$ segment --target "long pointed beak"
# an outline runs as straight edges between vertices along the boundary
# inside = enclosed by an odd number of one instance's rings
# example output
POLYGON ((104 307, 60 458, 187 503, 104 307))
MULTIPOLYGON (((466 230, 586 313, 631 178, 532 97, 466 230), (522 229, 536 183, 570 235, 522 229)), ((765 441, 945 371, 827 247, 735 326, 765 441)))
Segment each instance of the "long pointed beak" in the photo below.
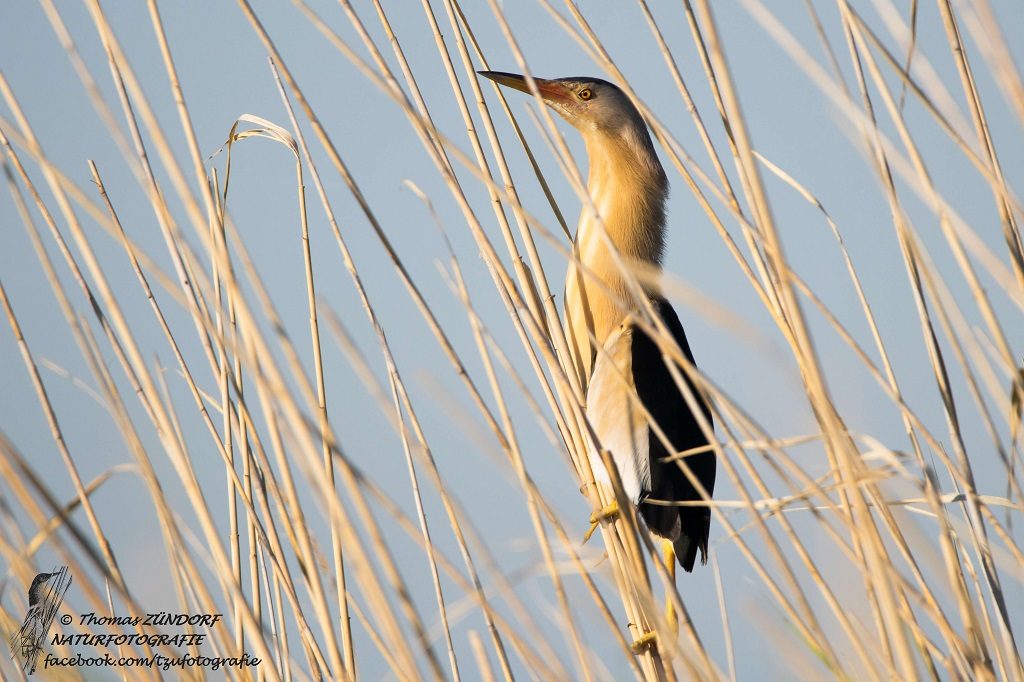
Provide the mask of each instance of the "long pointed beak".
MULTIPOLYGON (((529 94, 531 93, 527 80, 524 76, 512 73, 493 71, 479 71, 478 74, 507 87, 529 94)), ((568 94, 564 86, 560 82, 534 77, 534 81, 540 94, 545 101, 557 101, 565 98, 568 94)))

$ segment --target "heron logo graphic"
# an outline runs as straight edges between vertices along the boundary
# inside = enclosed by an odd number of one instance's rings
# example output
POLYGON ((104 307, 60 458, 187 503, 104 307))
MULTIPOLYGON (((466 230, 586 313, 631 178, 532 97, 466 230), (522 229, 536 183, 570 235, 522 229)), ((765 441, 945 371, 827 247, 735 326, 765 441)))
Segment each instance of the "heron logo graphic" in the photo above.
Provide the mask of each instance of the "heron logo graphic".
POLYGON ((37 574, 31 583, 28 594, 28 611, 20 628, 11 638, 11 648, 14 657, 20 657, 23 671, 29 675, 34 673, 45 637, 73 579, 65 565, 52 572, 37 574))

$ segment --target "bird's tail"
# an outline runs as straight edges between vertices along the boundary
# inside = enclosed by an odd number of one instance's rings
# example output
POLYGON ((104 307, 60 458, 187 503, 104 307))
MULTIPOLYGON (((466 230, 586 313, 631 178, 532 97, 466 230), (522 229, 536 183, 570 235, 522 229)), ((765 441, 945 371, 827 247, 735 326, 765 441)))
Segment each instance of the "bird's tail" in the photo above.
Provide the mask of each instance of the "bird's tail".
POLYGON ((675 553, 680 564, 686 572, 692 572, 698 551, 700 551, 701 565, 705 565, 707 561, 710 514, 708 513, 695 519, 680 515, 680 534, 673 542, 675 553))
POLYGON ((677 559, 685 572, 692 572, 694 567, 698 548, 701 550, 701 561, 702 565, 706 563, 706 546, 694 541, 694 538, 683 535, 674 541, 673 546, 677 559))
POLYGON ((641 514, 648 527, 654 534, 672 541, 676 557, 685 572, 692 572, 699 550, 701 557, 701 565, 706 564, 707 558, 710 520, 710 510, 705 508, 684 508, 647 504, 640 504, 641 514))

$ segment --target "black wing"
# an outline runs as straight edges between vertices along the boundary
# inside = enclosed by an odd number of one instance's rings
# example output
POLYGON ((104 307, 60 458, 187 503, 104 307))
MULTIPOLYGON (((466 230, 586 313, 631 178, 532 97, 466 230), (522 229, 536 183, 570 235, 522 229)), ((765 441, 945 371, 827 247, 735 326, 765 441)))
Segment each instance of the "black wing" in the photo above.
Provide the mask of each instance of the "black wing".
MULTIPOLYGON (((708 445, 708 441, 670 373, 655 342, 638 328, 634 328, 632 348, 632 363, 634 383, 641 401, 677 452, 708 445)), ((706 562, 711 510, 707 507, 667 506, 641 502, 640 511, 651 531, 674 542, 675 554, 685 571, 692 571, 699 548, 702 564, 706 562)), ((666 501, 696 501, 702 498, 676 461, 668 462, 661 461, 672 453, 666 450, 660 438, 649 427, 649 449, 651 490, 643 497, 666 501)), ((716 468, 715 453, 711 451, 686 457, 683 461, 710 496, 714 487, 716 468)), ((665 299, 658 297, 651 302, 690 363, 694 362, 683 328, 675 312, 665 299)), ((706 419, 711 423, 711 413, 703 398, 681 368, 679 372, 699 402, 706 419)))

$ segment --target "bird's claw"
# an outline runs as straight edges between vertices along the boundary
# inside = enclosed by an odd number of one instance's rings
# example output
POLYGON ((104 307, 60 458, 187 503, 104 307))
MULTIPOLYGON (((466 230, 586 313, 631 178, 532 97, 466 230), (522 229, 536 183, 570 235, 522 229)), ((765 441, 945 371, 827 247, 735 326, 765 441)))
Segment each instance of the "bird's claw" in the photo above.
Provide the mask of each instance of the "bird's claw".
POLYGON ((653 645, 657 638, 656 632, 652 631, 644 633, 644 634, 633 642, 631 646, 631 649, 634 654, 638 655, 648 648, 653 645))
POLYGON ((586 543, 592 536, 601 522, 610 519, 617 518, 620 512, 617 502, 614 500, 600 510, 593 513, 590 517, 590 526, 584 536, 583 542, 586 543))

